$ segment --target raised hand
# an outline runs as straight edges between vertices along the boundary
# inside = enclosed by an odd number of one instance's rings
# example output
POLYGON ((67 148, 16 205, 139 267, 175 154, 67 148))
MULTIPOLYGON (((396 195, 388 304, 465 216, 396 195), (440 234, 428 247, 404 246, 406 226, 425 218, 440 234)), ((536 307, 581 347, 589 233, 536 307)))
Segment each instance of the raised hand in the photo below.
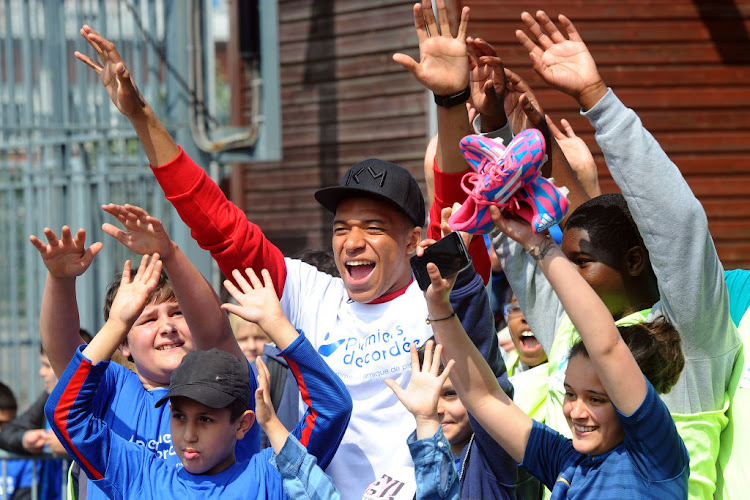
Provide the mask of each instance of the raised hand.
POLYGON ((264 268, 261 272, 263 283, 252 269, 248 268, 246 272, 249 282, 239 270, 234 270, 232 276, 239 286, 239 289, 229 280, 224 280, 224 286, 233 298, 237 301, 239 305, 228 303, 222 304, 221 308, 247 320, 257 324, 273 338, 275 330, 271 325, 278 321, 288 323, 283 313, 269 272, 264 268))
MULTIPOLYGON (((507 80, 507 90, 504 104, 505 108, 505 112, 511 124, 511 128, 514 134, 517 134, 529 127, 539 128, 539 123, 531 122, 527 113, 524 109, 526 99, 533 105, 531 106, 542 114, 538 115, 543 118, 543 111, 541 106, 534 93, 526 81, 516 73, 505 67, 505 73, 507 80)), ((543 125, 544 121, 542 118, 541 122, 543 125)))
POLYGON ((114 320, 126 326, 123 333, 127 333, 134 322, 142 312, 150 295, 158 283, 161 274, 162 264, 158 254, 150 255, 143 255, 136 275, 131 281, 131 260, 126 261, 123 270, 121 283, 111 307, 108 322, 114 320))
POLYGON ((569 123, 565 118, 561 119, 560 123, 564 131, 563 133, 547 115, 546 121, 552 135, 557 142, 584 189, 590 197, 595 197, 601 194, 598 177, 597 167, 591 152, 585 142, 581 138, 577 136, 569 123))
POLYGON ((256 360, 258 388, 255 392, 255 402, 256 400, 255 412, 256 418, 259 424, 265 429, 268 423, 275 419, 278 420, 271 400, 270 387, 270 372, 260 356, 256 360))
POLYGON ((456 39, 451 34, 444 1, 437 0, 438 12, 438 21, 434 17, 431 0, 423 0, 423 4, 414 4, 414 22, 419 42, 420 60, 418 64, 412 57, 398 52, 392 56, 394 60, 413 73, 416 79, 435 94, 443 96, 457 93, 465 89, 469 82, 469 64, 467 55, 466 32, 470 8, 464 7, 461 12, 461 20, 456 39))
POLYGON ((48 243, 44 243, 34 235, 29 236, 30 241, 38 251, 50 275, 56 278, 74 278, 84 273, 90 266, 95 255, 100 251, 103 246, 101 242, 96 242, 86 249, 85 244, 86 233, 84 229, 79 229, 74 238, 69 227, 63 226, 60 239, 49 227, 43 230, 48 243))
POLYGON ((388 379, 384 382, 391 388, 400 401, 415 418, 418 424, 422 422, 439 422, 437 406, 441 389, 450 372, 453 365, 453 359, 447 363, 442 373, 438 374, 441 361, 442 346, 438 344, 433 351, 433 341, 429 340, 425 345, 424 360, 421 367, 419 361, 417 350, 413 343, 410 348, 411 358, 411 377, 408 387, 404 389, 392 379, 388 379))
POLYGON ((482 117, 482 132, 489 132, 503 127, 506 122, 506 115, 504 105, 507 86, 507 79, 502 61, 493 47, 487 42, 480 38, 475 38, 468 37, 467 46, 469 58, 471 96, 473 105, 482 117))
POLYGON ((89 56, 77 51, 74 53, 75 57, 94 70, 100 77, 113 103, 122 114, 129 117, 141 111, 146 105, 119 53, 114 44, 100 35, 88 25, 84 25, 79 32, 83 37, 96 52, 100 62, 93 61, 89 56))
POLYGON ((536 19, 527 12, 523 12, 521 17, 531 36, 521 30, 516 30, 516 37, 528 52, 535 70, 549 85, 575 98, 584 110, 590 109, 606 92, 606 86, 598 72, 594 59, 570 20, 562 14, 557 18, 565 30, 568 38, 561 32, 544 11, 536 11, 536 19))
POLYGON ((279 453, 283 447, 289 435, 289 431, 284 426, 278 418, 276 414, 272 403, 270 391, 270 372, 260 356, 256 360, 258 387, 255 392, 255 418, 266 434, 275 453, 279 453))
POLYGON ((523 246, 527 250, 531 247, 540 243, 548 238, 548 232, 535 233, 531 225, 526 221, 520 218, 513 216, 507 216, 501 212, 499 208, 495 206, 490 206, 490 212, 492 219, 495 224, 503 233, 523 246))
POLYGON ((102 228, 104 232, 116 239, 130 250, 141 255, 158 253, 163 261, 167 261, 172 255, 174 248, 174 243, 169 237, 160 220, 149 215, 147 211, 139 207, 128 204, 124 205, 108 204, 101 206, 103 210, 112 215, 125 227, 126 231, 108 223, 103 224, 102 228))

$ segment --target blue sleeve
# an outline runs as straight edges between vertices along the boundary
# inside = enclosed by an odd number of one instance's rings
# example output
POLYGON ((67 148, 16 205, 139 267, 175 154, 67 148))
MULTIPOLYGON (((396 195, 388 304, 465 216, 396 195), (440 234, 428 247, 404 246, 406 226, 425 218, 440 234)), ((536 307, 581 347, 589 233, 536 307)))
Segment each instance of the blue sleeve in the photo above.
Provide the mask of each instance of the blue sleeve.
POLYGON ((744 315, 750 306, 750 271, 746 270, 738 269, 724 272, 725 281, 728 289, 729 297, 730 315, 735 326, 738 326, 744 315))
POLYGON ((489 298, 481 278, 470 266, 458 275, 456 282, 450 296, 450 302, 460 320, 465 331, 479 351, 487 361, 503 390, 512 398, 513 394, 512 386, 508 380, 506 368, 499 350, 498 341, 489 302, 489 298))
POLYGON ((92 406, 101 380, 110 362, 101 362, 94 365, 81 354, 84 346, 80 346, 46 402, 45 413, 49 424, 69 454, 92 480, 110 496, 122 498, 122 492, 126 491, 131 494, 140 490, 138 483, 143 480, 145 464, 150 454, 145 448, 128 442, 113 433, 103 421, 93 415, 92 406))
MULTIPOLYGON (((547 426, 534 420, 532 428, 527 444, 521 466, 538 479, 551 491, 566 463, 575 458, 578 454, 573 447, 572 441, 566 438, 547 426)), ((571 477, 566 479, 570 481, 571 477)))
POLYGON ((302 419, 292 432, 302 445, 306 447, 309 453, 316 457, 323 470, 328 466, 340 443, 347 428, 353 407, 351 396, 341 380, 322 359, 301 331, 299 337, 281 353, 297 381, 301 396, 308 408, 302 419))
POLYGON ((635 466, 640 470, 644 477, 648 477, 655 481, 660 481, 672 479, 682 474, 689 463, 688 453, 666 405, 659 397, 650 382, 646 378, 647 386, 647 394, 640 406, 632 415, 626 416, 617 411, 618 418, 625 434, 624 444, 635 466))
MULTIPOLYGON (((465 450, 471 453, 471 461, 481 461, 484 466, 491 471, 499 487, 505 489, 509 496, 510 496, 517 482, 517 464, 497 442, 486 431, 474 418, 469 412, 469 420, 474 436, 471 450, 465 450)), ((463 459, 465 459, 465 453, 463 459)))
POLYGON ((430 500, 459 499, 459 482, 450 449, 450 445, 442 432, 442 428, 438 428, 437 432, 432 437, 416 440, 416 431, 409 436, 407 442, 415 468, 415 474, 417 485, 416 500, 430 500))
POLYGON ((284 491, 289 498, 296 499, 326 499, 337 500, 341 497, 329 476, 317 465, 315 457, 310 454, 306 450, 294 436, 290 435, 279 453, 271 458, 271 463, 281 474, 284 491))

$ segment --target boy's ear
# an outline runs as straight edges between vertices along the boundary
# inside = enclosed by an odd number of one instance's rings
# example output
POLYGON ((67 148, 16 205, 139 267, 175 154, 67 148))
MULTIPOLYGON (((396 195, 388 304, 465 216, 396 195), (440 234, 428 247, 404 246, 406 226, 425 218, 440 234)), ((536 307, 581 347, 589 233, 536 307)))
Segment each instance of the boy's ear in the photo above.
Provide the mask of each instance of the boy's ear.
POLYGON ((627 251, 625 255, 625 260, 626 270, 629 275, 633 277, 637 277, 643 272, 647 265, 646 250, 641 246, 634 246, 627 251))
POLYGON ((415 226, 409 230, 407 243, 406 254, 408 255, 415 254, 417 246, 422 239, 422 228, 415 226))
POLYGON ((131 355, 131 352, 128 345, 127 340, 126 341, 120 344, 119 349, 120 351, 126 359, 129 359, 131 355))
POLYGON ((242 439, 252 426, 255 421, 255 413, 251 410, 246 410, 238 420, 237 425, 236 437, 238 440, 242 439))

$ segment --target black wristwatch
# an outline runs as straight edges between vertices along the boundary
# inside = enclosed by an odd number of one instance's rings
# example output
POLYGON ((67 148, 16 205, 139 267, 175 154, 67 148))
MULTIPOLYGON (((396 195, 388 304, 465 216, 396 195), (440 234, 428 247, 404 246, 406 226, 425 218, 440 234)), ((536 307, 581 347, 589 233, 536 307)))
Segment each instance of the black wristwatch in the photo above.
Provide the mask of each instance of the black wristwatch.
POLYGON ((461 91, 454 94, 441 96, 434 94, 434 100, 437 105, 445 108, 449 108, 457 105, 465 103, 470 98, 471 92, 468 84, 467 87, 461 91))

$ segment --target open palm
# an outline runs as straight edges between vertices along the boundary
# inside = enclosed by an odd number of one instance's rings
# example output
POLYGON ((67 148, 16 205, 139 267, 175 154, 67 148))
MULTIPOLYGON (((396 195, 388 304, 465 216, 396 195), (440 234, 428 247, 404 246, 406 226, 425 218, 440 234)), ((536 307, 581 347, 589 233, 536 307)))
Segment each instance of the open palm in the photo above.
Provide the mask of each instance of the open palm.
POLYGON ((74 238, 69 227, 63 226, 60 239, 50 228, 44 228, 44 234, 47 240, 47 245, 34 235, 30 236, 30 241, 38 251, 50 275, 59 278, 74 278, 84 273, 92 262, 94 257, 102 248, 102 242, 93 243, 89 248, 85 248, 85 230, 79 229, 74 238))
POLYGON ((567 40, 556 44, 545 51, 535 67, 541 77, 550 85, 568 94, 577 95, 598 81, 598 71, 591 55, 583 42, 567 40))

